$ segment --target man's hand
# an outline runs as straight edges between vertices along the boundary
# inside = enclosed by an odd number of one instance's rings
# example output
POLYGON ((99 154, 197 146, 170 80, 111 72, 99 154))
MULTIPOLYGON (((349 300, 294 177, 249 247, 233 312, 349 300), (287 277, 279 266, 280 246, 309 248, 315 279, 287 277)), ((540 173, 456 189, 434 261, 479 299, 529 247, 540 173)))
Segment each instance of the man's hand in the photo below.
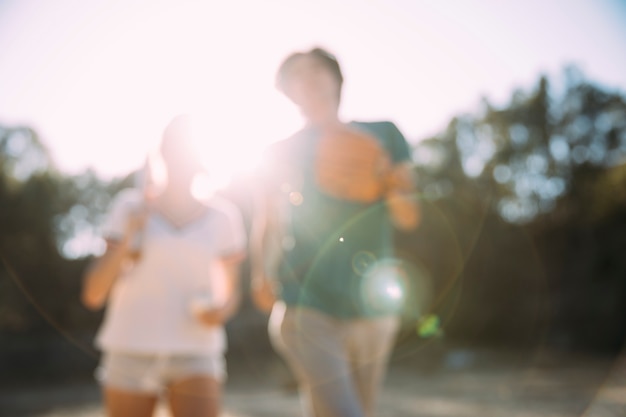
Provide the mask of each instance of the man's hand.
POLYGON ((389 171, 386 181, 386 188, 388 192, 393 193, 410 192, 414 191, 416 182, 415 174, 411 165, 407 163, 403 163, 392 167, 389 171))
POLYGON ((419 225, 421 218, 420 208, 417 198, 415 187, 415 175, 410 164, 404 163, 394 166, 391 170, 387 180, 387 192, 385 198, 391 217, 393 223, 399 230, 409 231, 414 229, 419 225))
POLYGON ((273 306, 277 299, 275 284, 264 276, 263 278, 254 278, 251 283, 251 293, 252 299, 256 307, 263 312, 268 313, 272 310, 273 306))

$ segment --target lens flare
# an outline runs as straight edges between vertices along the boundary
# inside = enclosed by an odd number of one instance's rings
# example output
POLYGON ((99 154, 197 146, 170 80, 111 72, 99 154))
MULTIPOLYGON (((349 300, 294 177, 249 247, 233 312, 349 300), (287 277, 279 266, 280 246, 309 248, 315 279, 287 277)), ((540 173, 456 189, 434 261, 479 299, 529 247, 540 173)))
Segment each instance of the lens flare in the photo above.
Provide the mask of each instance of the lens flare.
POLYGON ((359 275, 364 275, 367 271, 376 261, 376 256, 370 252, 366 251, 359 251, 353 256, 352 261, 352 266, 354 271, 359 275))
POLYGON ((386 286, 385 290, 386 294, 392 299, 397 300, 401 299, 403 294, 401 288, 396 284, 398 283, 392 283, 386 286))
POLYGON ((387 259, 372 263, 370 267, 365 270, 361 284, 361 295, 365 304, 374 311, 396 314, 399 314, 403 309, 407 293, 407 273, 399 261, 387 259))

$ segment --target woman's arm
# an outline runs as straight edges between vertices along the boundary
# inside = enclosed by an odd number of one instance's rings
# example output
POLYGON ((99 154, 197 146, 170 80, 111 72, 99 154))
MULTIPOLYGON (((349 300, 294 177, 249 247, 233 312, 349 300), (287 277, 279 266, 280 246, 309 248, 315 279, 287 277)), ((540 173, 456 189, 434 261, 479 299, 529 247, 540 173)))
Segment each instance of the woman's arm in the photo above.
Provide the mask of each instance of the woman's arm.
POLYGON ((136 234, 142 229, 145 222, 146 216, 145 212, 132 214, 127 223, 123 238, 119 241, 107 240, 107 248, 104 255, 94 260, 85 273, 81 295, 82 303, 88 308, 94 310, 101 308, 104 304, 112 287, 123 269, 129 267, 129 263, 132 262, 131 255, 131 244, 136 234))
POLYGON ((225 301, 222 305, 204 310, 198 314, 199 321, 208 326, 214 326, 221 325, 233 317, 239 308, 241 299, 240 280, 240 269, 241 263, 245 256, 242 254, 236 254, 221 258, 218 262, 218 270, 215 272, 224 276, 220 278, 214 277, 219 279, 223 278, 226 285, 225 292, 226 296, 225 301))

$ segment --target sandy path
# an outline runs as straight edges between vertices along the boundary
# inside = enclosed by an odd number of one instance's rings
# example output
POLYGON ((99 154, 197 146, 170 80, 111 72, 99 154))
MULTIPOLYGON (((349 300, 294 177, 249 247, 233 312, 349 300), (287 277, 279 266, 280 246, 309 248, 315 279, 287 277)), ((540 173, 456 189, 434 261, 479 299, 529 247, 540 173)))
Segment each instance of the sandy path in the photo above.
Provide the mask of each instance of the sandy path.
MULTIPOLYGON (((626 356, 614 360, 607 358, 560 357, 560 355, 522 356, 509 353, 481 353, 466 351, 453 351, 441 360, 443 366, 437 370, 426 371, 422 363, 418 364, 402 359, 393 361, 379 404, 379 417, 474 417, 569 417, 574 416, 595 417, 626 416, 626 356)), ((298 416, 300 411, 297 394, 288 385, 289 377, 280 363, 273 361, 258 361, 259 365, 252 366, 248 363, 230 364, 230 377, 225 390, 223 417, 277 417, 298 416)), ((87 382, 52 387, 48 386, 4 390, 0 395, 0 415, 10 417, 26 416, 49 417, 104 417, 100 403, 99 391, 95 384, 87 382)), ((163 403, 159 408, 157 417, 169 416, 163 403)))

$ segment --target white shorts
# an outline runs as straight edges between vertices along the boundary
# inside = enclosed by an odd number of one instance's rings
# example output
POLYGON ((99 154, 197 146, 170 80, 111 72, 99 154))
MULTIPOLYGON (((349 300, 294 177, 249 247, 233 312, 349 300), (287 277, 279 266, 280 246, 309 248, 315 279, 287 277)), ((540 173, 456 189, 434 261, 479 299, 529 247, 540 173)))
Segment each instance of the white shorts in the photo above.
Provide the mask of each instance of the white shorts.
POLYGON ((220 382, 224 381, 226 377, 226 367, 223 355, 208 356, 200 355, 165 355, 104 352, 100 365, 96 371, 96 378, 103 386, 142 393, 159 393, 173 383, 190 377, 203 376, 213 378, 220 382))

